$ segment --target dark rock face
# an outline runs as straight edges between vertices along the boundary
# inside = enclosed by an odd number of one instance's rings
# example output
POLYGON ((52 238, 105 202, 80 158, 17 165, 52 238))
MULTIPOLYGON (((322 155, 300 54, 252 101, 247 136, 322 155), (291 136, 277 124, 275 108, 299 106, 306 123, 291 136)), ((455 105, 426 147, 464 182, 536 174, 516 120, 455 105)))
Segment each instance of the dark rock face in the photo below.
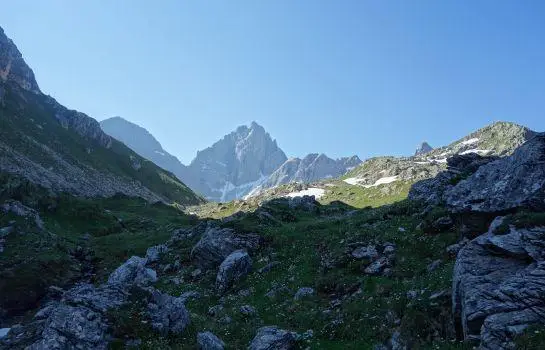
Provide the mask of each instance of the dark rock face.
POLYGON ((292 332, 287 331, 279 328, 275 326, 270 326, 268 327, 263 327, 258 330, 257 334, 250 344, 248 348, 250 350, 287 350, 294 349, 296 341, 296 335, 292 332))
POLYGON ((260 241, 259 236, 251 234, 237 234, 234 230, 226 228, 220 228, 212 226, 208 228, 199 241, 192 250, 191 255, 198 265, 203 268, 213 268, 218 266, 234 251, 240 249, 254 250, 258 248, 260 241))
POLYGON ((248 253, 242 250, 237 250, 229 255, 221 264, 216 279, 216 290, 220 293, 227 291, 232 285, 250 273, 252 269, 252 261, 248 253))
POLYGON ((530 207, 536 209, 545 209, 545 133, 537 135, 519 148, 510 156, 495 161, 482 166, 471 176, 465 180, 463 180, 454 187, 446 191, 445 196, 447 205, 455 211, 498 212, 520 207, 530 207))
POLYGON ((500 235, 493 234, 494 228, 498 223, 497 219, 489 231, 470 242, 459 252, 454 269, 452 302, 455 315, 463 330, 463 334, 466 339, 480 339, 482 349, 514 349, 513 337, 531 324, 545 322, 545 255, 542 250, 545 245, 545 228, 523 229, 519 230, 512 228, 508 234, 500 235))

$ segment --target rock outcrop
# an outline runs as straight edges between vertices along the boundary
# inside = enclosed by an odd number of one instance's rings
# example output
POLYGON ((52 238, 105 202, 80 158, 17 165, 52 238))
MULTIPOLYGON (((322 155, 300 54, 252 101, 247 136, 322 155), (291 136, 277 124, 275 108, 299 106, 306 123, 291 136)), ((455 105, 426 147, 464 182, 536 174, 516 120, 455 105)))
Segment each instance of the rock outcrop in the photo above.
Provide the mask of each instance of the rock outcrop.
POLYGON ((219 228, 211 225, 205 232, 197 244, 193 248, 191 254, 193 260, 195 260, 196 264, 202 268, 214 268, 218 266, 233 252, 240 249, 253 250, 258 248, 260 241, 259 236, 251 234, 237 234, 234 230, 227 228, 219 228))
POLYGON ((250 344, 248 348, 250 350, 287 350, 294 349, 296 341, 296 334, 279 328, 275 326, 267 326, 259 329, 255 337, 250 344))
POLYGON ((250 273, 252 269, 252 260, 247 252, 243 250, 237 250, 232 253, 221 263, 216 279, 216 289, 218 293, 223 293, 229 289, 232 285, 250 273))
POLYGON ((496 220, 489 231, 468 243, 458 254, 454 270, 452 299, 455 316, 461 327, 465 339, 480 340, 482 349, 514 349, 513 338, 524 330, 528 325, 545 322, 545 254, 543 250, 545 243, 545 228, 519 229, 511 228, 508 234, 497 235, 494 232, 500 221, 496 220))
POLYGON ((452 188, 445 193, 446 204, 455 211, 494 212, 499 212, 520 207, 528 207, 540 210, 545 209, 545 134, 538 134, 515 151, 512 155, 481 166, 475 173, 452 188))

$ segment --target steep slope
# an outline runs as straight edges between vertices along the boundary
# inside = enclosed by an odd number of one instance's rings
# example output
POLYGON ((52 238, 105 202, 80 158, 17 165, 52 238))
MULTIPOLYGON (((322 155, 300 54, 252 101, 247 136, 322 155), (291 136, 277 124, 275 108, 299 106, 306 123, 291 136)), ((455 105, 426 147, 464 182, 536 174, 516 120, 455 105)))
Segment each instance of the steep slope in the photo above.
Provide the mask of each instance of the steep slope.
POLYGON ((122 142, 141 156, 151 161, 160 167, 171 172, 184 182, 187 181, 189 175, 186 167, 174 156, 165 151, 162 146, 156 138, 144 128, 121 117, 117 116, 101 121, 100 126, 105 133, 122 142))
POLYGON ((255 187, 259 185, 282 164, 286 161, 287 157, 261 125, 252 122, 250 126, 241 126, 208 148, 198 152, 196 157, 188 167, 190 176, 187 180, 188 185, 211 200, 218 201, 226 201, 242 197, 247 194, 255 187))
POLYGON ((323 154, 310 154, 303 158, 293 158, 289 159, 276 170, 269 177, 264 183, 253 190, 248 196, 256 195, 264 190, 293 182, 308 183, 325 179, 339 177, 360 164, 361 160, 356 156, 342 158, 334 160, 323 154))
POLYGON ((97 121, 80 112, 67 109, 51 97, 43 94, 40 90, 32 72, 15 45, 0 28, 0 171, 21 176, 54 192, 68 192, 85 197, 104 196, 112 196, 117 193, 144 198, 151 201, 175 201, 181 204, 196 204, 203 201, 171 174, 139 156, 124 145, 105 134, 97 121))

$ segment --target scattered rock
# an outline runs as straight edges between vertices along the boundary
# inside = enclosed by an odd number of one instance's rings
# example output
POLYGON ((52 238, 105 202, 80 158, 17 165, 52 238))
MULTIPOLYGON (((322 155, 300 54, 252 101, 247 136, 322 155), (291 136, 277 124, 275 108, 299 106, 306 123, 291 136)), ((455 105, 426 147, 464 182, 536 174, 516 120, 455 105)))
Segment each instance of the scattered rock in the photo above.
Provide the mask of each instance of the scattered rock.
POLYGON ((197 336, 197 341, 199 348, 199 350, 223 350, 225 346, 224 342, 219 338, 211 332, 207 331, 208 332, 199 332, 197 336))
POLYGON ((364 259, 369 261, 373 261, 378 257, 378 253, 375 245, 369 245, 366 247, 359 247, 353 250, 351 254, 351 256, 355 258, 356 259, 360 260, 364 259))
POLYGON ((155 246, 154 246, 147 249, 146 255, 147 263, 153 263, 159 261, 162 254, 166 253, 168 250, 167 246, 163 244, 155 246))
POLYGON ((296 293, 294 297, 295 300, 300 300, 306 297, 311 296, 315 294, 315 290, 313 288, 307 287, 301 287, 296 293))
POLYGON ((267 327, 263 327, 259 329, 256 335, 249 345, 248 350, 287 350, 294 349, 296 341, 296 335, 295 333, 280 329, 275 326, 269 326, 267 327))
POLYGON ((146 286, 157 281, 157 273, 152 269, 145 267, 147 259, 133 256, 115 270, 109 277, 108 284, 117 286, 123 288, 129 288, 131 285, 146 286))
POLYGON ((208 315, 212 316, 213 317, 217 317, 222 313, 224 309, 223 305, 216 305, 214 306, 209 308, 208 311, 208 315))
POLYGON ((6 200, 0 208, 5 214, 10 212, 18 216, 33 220, 36 226, 40 229, 44 229, 44 224, 38 212, 35 210, 22 204, 21 202, 14 200, 6 200))
POLYGON ((148 313, 152 321, 152 328, 164 334, 172 333, 179 334, 189 325, 190 321, 189 313, 186 309, 184 303, 185 300, 179 297, 174 297, 160 292, 156 290, 152 290, 151 301, 148 305, 148 313))
POLYGON ((371 275, 380 275, 390 264, 390 263, 389 259, 385 257, 382 257, 377 260, 364 269, 364 273, 371 275))
POLYGON ((202 268, 214 268, 220 265, 233 251, 242 249, 253 250, 259 246, 260 239, 258 235, 252 234, 237 234, 234 230, 227 228, 212 227, 208 228, 199 241, 192 250, 191 255, 193 260, 202 268))
POLYGON ((229 255, 221 264, 216 279, 216 289, 219 293, 223 293, 228 289, 236 282, 251 272, 252 266, 252 261, 248 253, 242 250, 237 250, 229 255))

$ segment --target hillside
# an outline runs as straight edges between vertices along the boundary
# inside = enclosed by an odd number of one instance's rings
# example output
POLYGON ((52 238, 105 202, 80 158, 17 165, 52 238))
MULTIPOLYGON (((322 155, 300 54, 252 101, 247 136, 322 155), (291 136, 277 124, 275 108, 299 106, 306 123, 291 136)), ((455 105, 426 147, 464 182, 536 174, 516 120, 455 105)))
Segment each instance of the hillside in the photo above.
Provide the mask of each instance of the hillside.
POLYGON ((67 109, 51 97, 43 94, 39 89, 31 69, 25 63, 15 45, 0 30, 0 131, 0 171, 21 176, 54 192, 67 192, 85 197, 104 196, 112 196, 117 193, 145 198, 150 201, 175 201, 183 205, 199 203, 203 200, 196 195, 173 175, 141 157, 121 143, 105 134, 95 120, 80 112, 67 109))

